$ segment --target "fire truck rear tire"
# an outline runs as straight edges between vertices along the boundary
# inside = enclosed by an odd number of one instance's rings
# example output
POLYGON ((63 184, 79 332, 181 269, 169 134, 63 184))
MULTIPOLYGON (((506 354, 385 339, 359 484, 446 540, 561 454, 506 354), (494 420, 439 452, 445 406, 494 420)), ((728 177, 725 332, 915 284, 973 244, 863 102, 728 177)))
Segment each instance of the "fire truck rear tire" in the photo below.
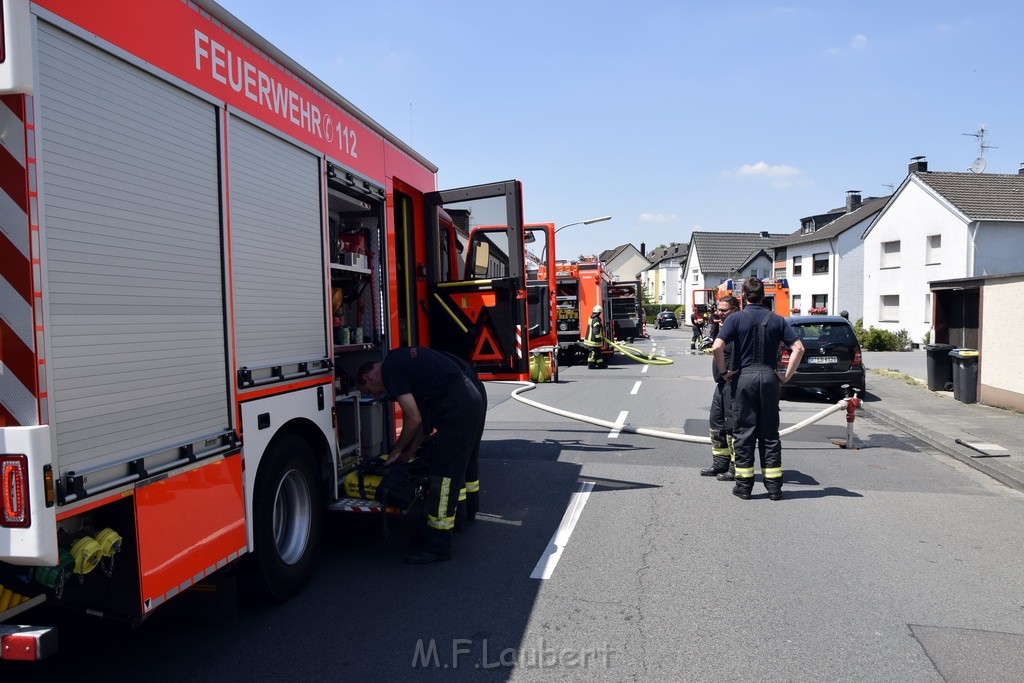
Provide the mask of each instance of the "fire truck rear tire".
POLYGON ((254 587, 264 596, 275 601, 284 601, 295 595, 304 585, 310 576, 318 548, 323 516, 322 490, 316 477, 312 450, 304 439, 294 434, 286 434, 270 443, 255 481, 253 502, 255 553, 250 566, 254 587))

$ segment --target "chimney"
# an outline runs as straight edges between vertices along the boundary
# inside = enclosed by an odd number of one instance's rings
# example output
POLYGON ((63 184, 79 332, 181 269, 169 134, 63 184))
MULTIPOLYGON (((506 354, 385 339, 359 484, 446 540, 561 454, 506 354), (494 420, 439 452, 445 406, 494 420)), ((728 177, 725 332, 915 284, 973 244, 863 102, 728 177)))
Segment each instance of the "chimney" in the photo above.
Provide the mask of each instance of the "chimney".
POLYGON ((645 242, 642 242, 640 246, 640 251, 642 255, 646 258, 647 257, 646 246, 645 242))
POLYGON ((1018 170, 1018 175, 1024 175, 1024 163, 1022 163, 1021 162, 1020 167, 1018 170))
POLYGON ((861 195, 859 190, 848 190, 846 194, 846 213, 850 213, 858 209, 862 205, 861 195))
POLYGON ((921 172, 928 172, 926 157, 924 156, 916 156, 911 158, 908 170, 908 173, 921 172))
POLYGON ((764 238, 768 238, 770 233, 767 231, 760 231, 760 237, 764 238))

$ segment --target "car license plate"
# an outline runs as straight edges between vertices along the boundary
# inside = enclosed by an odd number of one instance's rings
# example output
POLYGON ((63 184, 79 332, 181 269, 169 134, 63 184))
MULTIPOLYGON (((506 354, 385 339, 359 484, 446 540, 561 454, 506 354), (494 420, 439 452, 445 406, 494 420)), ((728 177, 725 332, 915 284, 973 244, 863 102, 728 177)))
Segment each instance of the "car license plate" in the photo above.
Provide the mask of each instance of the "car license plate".
POLYGON ((835 356, 814 356, 808 358, 807 361, 810 364, 833 364, 838 363, 838 358, 835 356))

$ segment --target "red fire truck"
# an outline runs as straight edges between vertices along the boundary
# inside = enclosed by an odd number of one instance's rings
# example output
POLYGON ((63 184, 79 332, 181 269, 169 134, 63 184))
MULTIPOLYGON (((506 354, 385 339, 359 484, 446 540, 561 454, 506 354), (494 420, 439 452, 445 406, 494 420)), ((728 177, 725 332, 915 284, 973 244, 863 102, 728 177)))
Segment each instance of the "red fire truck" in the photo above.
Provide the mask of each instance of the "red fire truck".
POLYGON ((301 589, 310 572, 325 511, 373 508, 344 498, 342 480, 358 458, 383 454, 395 436, 395 415, 389 406, 353 391, 354 370, 397 346, 424 344, 471 356, 484 376, 523 379, 530 375, 523 339, 528 301, 520 183, 515 180, 437 192, 436 167, 211 0, 146 0, 4 0, 0 68, 0 204, 0 474, 0 658, 39 659, 55 647, 53 629, 23 627, 24 613, 44 601, 136 621, 197 582, 241 563, 268 597, 283 600, 301 589), (502 216, 506 228, 471 247, 467 272, 459 270, 459 232, 447 215, 502 216))
MULTIPOLYGON (((581 342, 586 330, 587 321, 591 315, 594 307, 600 305, 606 312, 608 308, 608 289, 612 281, 612 277, 599 260, 574 262, 560 262, 556 264, 556 284, 557 334, 559 346, 559 353, 565 364, 572 363, 590 352, 581 342)), ((607 357, 614 353, 611 347, 606 345, 602 351, 607 357)), ((607 311, 602 318, 607 324, 608 316, 607 311)))

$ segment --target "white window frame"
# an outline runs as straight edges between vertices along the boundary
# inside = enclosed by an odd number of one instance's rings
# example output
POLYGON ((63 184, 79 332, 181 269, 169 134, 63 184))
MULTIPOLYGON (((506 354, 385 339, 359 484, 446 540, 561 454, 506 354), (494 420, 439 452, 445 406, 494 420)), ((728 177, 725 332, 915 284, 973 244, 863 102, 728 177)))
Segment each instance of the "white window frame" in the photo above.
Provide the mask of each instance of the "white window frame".
POLYGON ((798 255, 793 257, 793 275, 798 276, 802 275, 802 255, 798 255))
POLYGON ((898 323, 900 314, 900 294, 890 294, 888 295, 881 295, 879 299, 879 322, 889 322, 898 323))
POLYGON ((830 269, 830 261, 828 252, 812 254, 812 274, 828 274, 830 269), (818 257, 824 257, 824 270, 818 271, 818 264, 823 260, 818 257))
POLYGON ((925 265, 936 265, 941 264, 942 238, 940 234, 926 236, 926 252, 925 265))
POLYGON ((901 240, 893 240, 895 241, 883 242, 880 245, 880 269, 889 269, 900 268, 901 240))

